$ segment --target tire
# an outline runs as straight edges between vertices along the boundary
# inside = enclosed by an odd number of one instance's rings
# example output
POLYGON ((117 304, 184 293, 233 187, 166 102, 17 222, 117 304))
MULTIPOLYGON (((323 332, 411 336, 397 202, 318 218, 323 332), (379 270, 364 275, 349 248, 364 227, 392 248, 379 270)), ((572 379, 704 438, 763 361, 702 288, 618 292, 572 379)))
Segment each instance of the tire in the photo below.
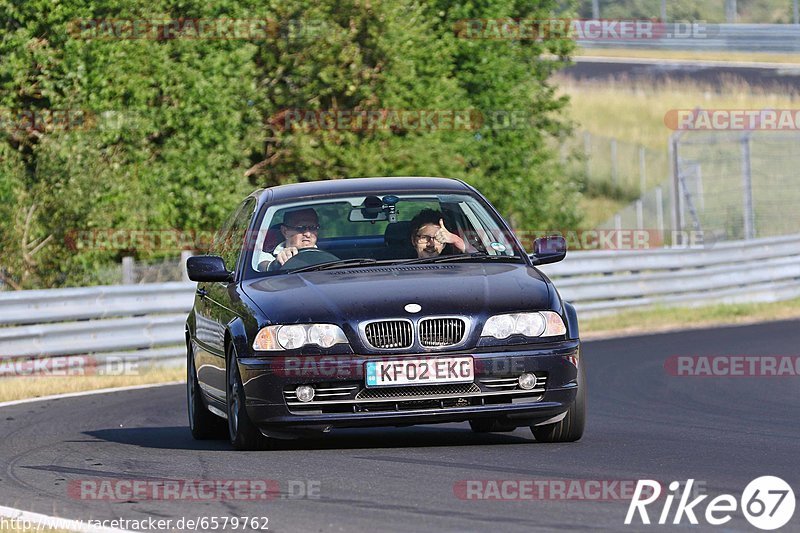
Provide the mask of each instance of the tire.
POLYGON ((228 419, 228 431, 231 445, 237 450, 257 450, 267 448, 268 441, 251 421, 246 410, 246 398, 238 367, 235 348, 231 345, 228 349, 226 369, 226 400, 228 419))
POLYGON ((189 424, 190 431, 194 439, 199 440, 224 439, 227 434, 227 426, 224 420, 209 411, 203 401, 200 387, 198 382, 191 345, 187 349, 187 401, 189 424))
POLYGON ((468 421, 473 432, 478 433, 501 432, 511 432, 515 430, 517 426, 511 426, 503 425, 494 419, 477 419, 468 421))
POLYGON ((578 440, 582 437, 584 430, 586 418, 586 382, 585 375, 584 362, 581 358, 579 361, 578 380, 578 388, 575 400, 567 412, 566 416, 559 422, 542 426, 531 426, 531 430, 537 442, 546 442, 550 443, 565 442, 573 442, 578 440))

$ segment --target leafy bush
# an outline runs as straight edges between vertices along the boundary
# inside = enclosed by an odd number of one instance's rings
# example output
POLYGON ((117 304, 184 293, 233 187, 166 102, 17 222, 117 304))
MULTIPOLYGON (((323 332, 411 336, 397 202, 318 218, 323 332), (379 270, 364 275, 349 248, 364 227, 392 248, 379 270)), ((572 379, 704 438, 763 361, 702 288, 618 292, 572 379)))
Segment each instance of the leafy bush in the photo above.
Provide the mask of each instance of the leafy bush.
POLYGON ((75 247, 74 232, 114 229, 200 230, 218 227, 238 198, 258 187, 301 181, 374 175, 441 175, 461 178, 477 186, 519 227, 569 227, 576 223, 575 188, 565 177, 545 140, 570 128, 561 115, 567 100, 556 97, 549 76, 561 63, 542 54, 568 57, 574 44, 567 40, 521 41, 466 39, 456 31, 460 20, 478 18, 544 18, 558 15, 556 1, 522 2, 498 0, 462 4, 454 1, 271 0, 266 2, 224 0, 212 6, 198 0, 71 0, 53 5, 49 0, 0 2, 0 106, 8 116, 0 145, 0 273, 22 287, 62 286, 84 283, 88 275, 130 253, 145 260, 178 253, 137 247, 105 249, 75 247), (504 129, 485 124, 477 129, 346 129, 286 127, 286 112, 332 110, 413 110, 513 112, 526 118, 523 128, 504 129), (266 39, 121 39, 82 32, 81 20, 142 19, 269 19, 266 39), (81 120, 31 124, 19 119, 19 112, 67 112, 81 120))

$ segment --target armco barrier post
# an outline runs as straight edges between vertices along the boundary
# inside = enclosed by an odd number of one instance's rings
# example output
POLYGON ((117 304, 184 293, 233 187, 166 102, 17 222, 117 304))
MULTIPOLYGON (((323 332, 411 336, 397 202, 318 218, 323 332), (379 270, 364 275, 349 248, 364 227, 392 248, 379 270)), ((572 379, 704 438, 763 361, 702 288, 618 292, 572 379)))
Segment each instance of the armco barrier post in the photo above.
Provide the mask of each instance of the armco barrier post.
POLYGON ((122 284, 134 284, 134 258, 129 256, 122 257, 122 284))

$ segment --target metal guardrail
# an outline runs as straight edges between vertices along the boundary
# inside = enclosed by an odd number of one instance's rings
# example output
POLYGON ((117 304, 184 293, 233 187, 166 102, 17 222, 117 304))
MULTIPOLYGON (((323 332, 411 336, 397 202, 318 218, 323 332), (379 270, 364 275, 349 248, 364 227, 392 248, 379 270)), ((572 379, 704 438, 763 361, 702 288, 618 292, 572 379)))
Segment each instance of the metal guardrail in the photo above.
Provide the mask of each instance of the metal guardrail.
POLYGON ((668 23, 664 25, 665 33, 655 33, 652 38, 625 39, 578 39, 579 46, 589 49, 594 48, 626 48, 723 51, 762 52, 800 52, 800 25, 786 24, 724 24, 695 22, 696 26, 691 29, 691 23, 668 23))
MULTIPOLYGON (((696 306, 722 302, 776 301, 800 297, 800 235, 746 241, 718 243, 708 249, 663 249, 636 251, 570 252, 564 262, 543 266, 542 270, 552 278, 564 298, 574 303, 583 317, 660 305, 696 306)), ((0 360, 92 354, 96 359, 111 358, 139 361, 180 362, 185 356, 183 325, 194 298, 194 283, 171 283, 10 292, 0 293, 0 360)))
POLYGON ((183 325, 193 301, 195 284, 186 282, 111 286, 8 292, 0 293, 0 360, 12 359, 41 358, 93 354, 93 364, 101 364, 103 360, 144 363, 155 361, 172 364, 182 361, 185 356, 183 325))
POLYGON ((764 302, 785 300, 800 297, 800 235, 753 240, 718 243, 708 248, 698 249, 659 249, 640 251, 569 252, 565 261, 541 267, 553 279, 562 297, 574 303, 582 318, 657 305, 699 306, 718 303, 764 302))
POLYGON ((171 283, 111 286, 7 292, 0 293, 0 326, 47 323, 75 320, 94 319, 163 313, 186 313, 192 304, 194 284, 189 282, 169 282, 171 283))

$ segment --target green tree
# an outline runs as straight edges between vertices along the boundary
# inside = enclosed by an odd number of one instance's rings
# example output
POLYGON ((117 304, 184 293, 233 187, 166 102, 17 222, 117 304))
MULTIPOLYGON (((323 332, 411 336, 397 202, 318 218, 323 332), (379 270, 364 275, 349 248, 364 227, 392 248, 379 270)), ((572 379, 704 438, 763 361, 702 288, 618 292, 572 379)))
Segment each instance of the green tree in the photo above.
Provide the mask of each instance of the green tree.
POLYGON ((71 285, 103 281, 96 273, 129 252, 145 259, 177 254, 131 243, 118 246, 85 246, 75 235, 94 230, 210 229, 218 226, 238 199, 254 187, 301 181, 374 175, 441 175, 461 178, 478 186, 519 228, 564 227, 575 223, 574 191, 548 149, 549 142, 569 129, 561 114, 566 101, 556 97, 549 75, 562 63, 546 55, 569 56, 573 42, 554 37, 539 41, 465 39, 458 31, 459 20, 484 17, 541 18, 556 14, 557 3, 547 0, 530 3, 498 0, 460 4, 452 1, 272 0, 265 2, 224 0, 212 6, 198 0, 66 0, 0 0, 0 108, 13 115, 18 109, 43 113, 68 110, 81 116, 84 122, 20 124, 12 119, 0 142, 0 243, 0 267, 12 282, 27 287, 71 285), (395 127, 373 130, 319 127, 286 127, 286 113, 336 110, 420 110, 482 113, 486 117, 513 112, 527 117, 520 128, 500 128, 490 120, 476 129, 395 127), (92 34, 89 20, 154 19, 257 19, 267 21, 268 34, 241 39, 190 39, 191 32, 154 39, 119 39, 111 33, 92 34))

